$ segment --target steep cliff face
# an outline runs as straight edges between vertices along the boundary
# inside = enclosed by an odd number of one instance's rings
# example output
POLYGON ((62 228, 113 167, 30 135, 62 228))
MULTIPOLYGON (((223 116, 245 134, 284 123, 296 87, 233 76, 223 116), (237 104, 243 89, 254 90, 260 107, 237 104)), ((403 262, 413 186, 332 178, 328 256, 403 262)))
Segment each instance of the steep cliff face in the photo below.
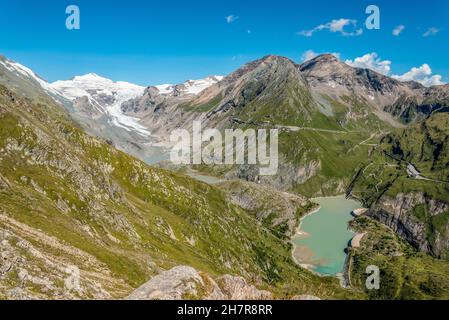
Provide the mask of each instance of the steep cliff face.
POLYGON ((434 113, 444 112, 445 113, 449 112, 449 85, 441 85, 428 88, 417 86, 414 90, 413 94, 406 94, 402 95, 395 101, 392 104, 385 106, 385 111, 390 113, 401 122, 408 124, 424 120, 434 113))
POLYGON ((416 248, 424 252, 429 253, 436 257, 445 258, 449 258, 449 205, 445 202, 433 199, 421 192, 416 192, 407 194, 399 193, 394 197, 384 196, 369 210, 368 216, 372 217, 388 226, 399 236, 405 239, 416 248))

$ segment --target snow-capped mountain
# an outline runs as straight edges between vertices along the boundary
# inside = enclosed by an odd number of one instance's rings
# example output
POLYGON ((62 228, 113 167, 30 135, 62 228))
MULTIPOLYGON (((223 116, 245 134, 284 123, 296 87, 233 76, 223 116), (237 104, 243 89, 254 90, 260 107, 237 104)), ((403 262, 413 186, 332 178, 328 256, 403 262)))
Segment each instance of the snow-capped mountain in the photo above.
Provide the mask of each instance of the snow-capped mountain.
POLYGON ((0 65, 4 67, 8 71, 12 74, 26 81, 33 83, 38 86, 41 87, 44 91, 52 96, 59 96, 61 93, 54 88, 47 81, 43 79, 33 71, 29 68, 21 64, 8 59, 4 57, 0 56, 0 65))
POLYGON ((125 102, 143 95, 145 87, 123 81, 115 82, 109 79, 99 76, 95 72, 81 76, 77 76, 70 80, 61 81, 57 81, 51 84, 51 88, 59 92, 68 99, 75 103, 80 102, 83 97, 88 100, 83 102, 93 107, 99 114, 103 114, 107 113, 111 117, 110 121, 115 125, 129 131, 133 130, 143 135, 150 135, 149 131, 139 123, 137 119, 123 114, 121 110, 121 105, 125 102))
POLYGON ((206 89, 215 84, 221 81, 225 77, 221 76, 210 76, 203 79, 195 80, 189 80, 181 84, 176 85, 170 84, 166 84, 155 86, 159 91, 160 94, 165 95, 172 95, 176 96, 181 95, 197 95, 206 89))
POLYGON ((137 119, 123 114, 120 108, 123 102, 143 95, 145 87, 125 82, 115 82, 92 73, 82 76, 77 76, 70 80, 50 83, 42 78, 29 68, 21 64, 8 59, 4 57, 0 57, 0 66, 6 70, 5 77, 11 77, 15 78, 8 80, 25 90, 25 85, 31 84, 36 88, 41 89, 58 102, 69 101, 76 105, 87 104, 96 111, 98 115, 107 115, 111 124, 129 131, 134 131, 147 137, 150 133, 147 129, 139 124, 137 119), (83 102, 83 98, 88 100, 83 102))
MULTIPOLYGON (((82 76, 77 76, 70 80, 62 81, 57 81, 51 84, 50 88, 60 93, 69 100, 79 104, 88 105, 95 109, 98 114, 108 113, 111 117, 112 124, 127 130, 133 130, 142 135, 149 135, 149 131, 139 123, 139 119, 124 114, 121 107, 125 102, 142 96, 145 91, 145 87, 126 82, 115 82, 111 80, 100 76, 94 73, 90 73, 82 76), (80 101, 81 98, 87 99, 87 101, 80 101)), ((178 85, 165 84, 156 86, 160 94, 166 96, 197 95, 207 88, 222 80, 223 76, 212 76, 198 80, 190 80, 178 85)))
MULTIPOLYGON (((135 84, 121 81, 116 82, 93 73, 75 77, 69 80, 63 80, 50 83, 42 78, 29 68, 21 64, 0 56, 0 69, 4 68, 6 72, 3 76, 8 83, 14 83, 23 91, 31 84, 30 91, 37 90, 46 93, 59 103, 68 104, 73 107, 75 111, 93 120, 101 118, 105 119, 112 125, 130 132, 134 132, 144 137, 148 137, 150 133, 146 127, 140 124, 138 118, 124 114, 121 107, 127 101, 143 96, 146 88, 135 84)), ((167 97, 190 96, 198 95, 204 90, 222 80, 223 76, 211 76, 206 78, 197 80, 189 80, 181 84, 167 84, 155 86, 161 96, 167 97)))

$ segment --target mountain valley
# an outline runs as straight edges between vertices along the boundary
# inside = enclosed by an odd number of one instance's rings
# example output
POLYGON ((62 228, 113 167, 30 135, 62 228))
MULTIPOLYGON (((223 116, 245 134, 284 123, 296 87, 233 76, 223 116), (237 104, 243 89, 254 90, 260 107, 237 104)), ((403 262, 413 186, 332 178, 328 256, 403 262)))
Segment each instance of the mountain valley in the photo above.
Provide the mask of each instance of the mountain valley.
POLYGON ((416 82, 402 82, 371 70, 351 67, 329 53, 298 64, 287 58, 271 55, 246 64, 225 77, 212 76, 175 85, 167 84, 144 87, 125 82, 115 82, 92 73, 49 84, 30 69, 0 56, 0 245, 2 249, 0 268, 0 299, 34 298, 83 299, 141 298, 232 299, 284 299, 317 297, 321 299, 357 299, 446 298, 449 276, 449 85, 426 87, 416 82), (358 200, 367 208, 367 214, 350 222, 351 229, 366 234, 359 248, 348 248, 350 287, 343 288, 336 277, 322 277, 299 266, 292 257, 292 239, 302 218, 318 207, 309 199, 342 194, 358 200), (175 167, 167 160, 170 132, 179 128, 190 130, 194 120, 202 120, 203 126, 220 130, 258 128, 279 129, 279 170, 275 176, 260 176, 257 165, 193 165, 189 167, 175 167), (365 267, 371 264, 378 265, 387 280, 385 289, 375 293, 363 289, 365 267), (74 265, 80 270, 82 289, 68 290, 63 280, 74 265), (204 183, 191 176, 192 171, 219 179, 217 184, 204 183), (426 271, 411 276, 409 268, 426 271), (385 276, 394 269, 394 276, 385 276))

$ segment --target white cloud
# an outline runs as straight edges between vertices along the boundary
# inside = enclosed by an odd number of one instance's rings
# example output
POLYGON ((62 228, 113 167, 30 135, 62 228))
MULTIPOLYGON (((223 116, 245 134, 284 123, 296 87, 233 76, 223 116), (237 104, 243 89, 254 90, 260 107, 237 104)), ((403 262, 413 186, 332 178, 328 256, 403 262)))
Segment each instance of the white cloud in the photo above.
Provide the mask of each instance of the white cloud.
POLYGON ((387 60, 382 60, 378 57, 377 53, 373 52, 373 53, 366 54, 361 57, 356 58, 353 60, 346 60, 345 63, 353 67, 361 68, 365 68, 373 70, 385 75, 389 74, 391 70, 391 61, 387 60))
POLYGON ((229 16, 225 17, 227 23, 230 24, 234 22, 235 20, 239 19, 239 17, 234 15, 227 15, 229 16))
POLYGON ((441 85, 445 83, 442 80, 442 75, 432 75, 432 70, 428 64, 424 64, 419 67, 414 67, 409 71, 401 75, 393 75, 392 77, 401 81, 415 81, 420 83, 426 86, 441 85))
POLYGON ((303 62, 306 61, 310 60, 314 58, 319 55, 319 54, 315 52, 312 50, 308 50, 306 51, 302 54, 301 59, 303 62))
POLYGON ((329 24, 329 29, 333 32, 343 32, 345 26, 352 24, 355 25, 356 23, 356 21, 355 20, 343 19, 339 19, 337 20, 332 20, 329 24))
MULTIPOLYGON (((312 59, 318 56, 323 53, 318 53, 312 50, 308 50, 304 52, 301 57, 302 62, 304 62, 312 59)), ((330 53, 339 59, 340 58, 340 54, 338 53, 330 53)))
POLYGON ((380 73, 391 77, 400 81, 415 81, 420 83, 425 86, 430 86, 446 84, 442 80, 442 76, 437 74, 434 75, 429 65, 425 63, 419 67, 413 67, 407 72, 401 75, 391 75, 391 70, 392 62, 389 60, 384 60, 380 59, 377 53, 373 52, 373 53, 366 54, 353 60, 346 60, 345 63, 353 67, 364 68, 374 70, 380 73))
POLYGON ((340 18, 342 19, 335 19, 325 24, 318 25, 318 26, 310 30, 306 30, 298 32, 298 34, 303 36, 310 37, 316 32, 324 30, 328 30, 334 33, 339 33, 345 36, 358 36, 363 34, 363 29, 357 29, 357 20, 340 18), (347 27, 351 27, 352 25, 353 31, 349 31, 349 32, 344 29, 347 27))
POLYGON ((431 28, 428 28, 426 32, 423 35, 423 37, 427 37, 436 35, 440 30, 439 29, 434 27, 429 27, 431 28))
POLYGON ((405 27, 404 25, 400 25, 396 27, 395 27, 393 31, 392 32, 393 35, 395 36, 399 36, 402 32, 403 30, 404 32, 405 27))

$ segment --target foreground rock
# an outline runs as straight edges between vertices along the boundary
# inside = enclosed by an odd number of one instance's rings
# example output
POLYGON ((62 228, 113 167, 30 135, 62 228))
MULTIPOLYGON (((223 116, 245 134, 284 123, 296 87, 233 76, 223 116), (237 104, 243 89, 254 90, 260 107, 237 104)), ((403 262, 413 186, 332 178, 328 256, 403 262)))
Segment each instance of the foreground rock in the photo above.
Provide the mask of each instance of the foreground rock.
POLYGON ((134 291, 128 298, 130 300, 181 300, 185 299, 220 300, 266 300, 273 299, 272 293, 262 290, 258 290, 255 286, 248 284, 244 278, 226 275, 214 281, 211 277, 204 273, 199 272, 193 268, 188 266, 178 266, 154 277, 149 281, 134 291))
POLYGON ((273 299, 272 293, 264 290, 258 290, 255 286, 248 284, 245 279, 241 277, 237 277, 229 275, 225 275, 225 276, 218 278, 217 282, 223 293, 226 299, 233 300, 268 300, 273 299))

